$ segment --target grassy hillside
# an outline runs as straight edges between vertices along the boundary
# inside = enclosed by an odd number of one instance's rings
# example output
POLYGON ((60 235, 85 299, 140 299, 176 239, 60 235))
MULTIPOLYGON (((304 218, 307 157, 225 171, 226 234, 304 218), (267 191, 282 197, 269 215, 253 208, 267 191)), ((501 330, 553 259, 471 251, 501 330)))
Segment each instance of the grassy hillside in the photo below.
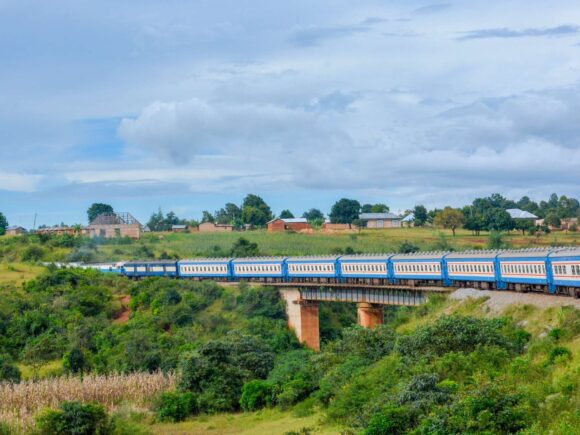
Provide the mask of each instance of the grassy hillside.
MULTIPOLYGON (((344 233, 326 233, 319 231, 310 234, 298 233, 269 233, 264 230, 228 233, 196 233, 184 234, 158 233, 146 234, 139 242, 127 239, 95 240, 68 237, 40 238, 34 236, 24 237, 0 237, 0 263, 47 261, 82 261, 89 262, 155 258, 182 258, 206 256, 229 256, 236 241, 242 237, 258 245, 258 252, 262 255, 313 255, 355 252, 373 253, 388 252, 399 252, 403 247, 424 250, 457 250, 487 248, 490 235, 483 233, 477 237, 466 230, 458 230, 456 236, 452 236, 451 231, 428 228, 405 228, 380 231, 367 230, 344 233)), ((532 236, 514 232, 502 236, 503 247, 521 248, 543 246, 579 245, 580 235, 576 232, 555 232, 544 235, 532 236)))
MULTIPOLYGON (((453 300, 438 296, 420 308, 387 307, 386 325, 373 331, 351 326, 355 319, 352 304, 323 305, 321 322, 326 328, 322 351, 318 354, 302 349, 285 326, 283 307, 274 289, 247 286, 222 288, 212 283, 194 283, 163 279, 149 279, 134 283, 90 271, 50 270, 22 286, 13 283, 0 285, 0 376, 17 382, 19 377, 33 379, 1 390, 0 418, 13 427, 30 430, 46 406, 56 409, 71 401, 103 403, 115 429, 105 433, 254 433, 258 434, 313 433, 484 433, 572 434, 580 427, 580 311, 570 307, 539 308, 530 306, 512 306, 500 313, 492 311, 484 299, 453 300)), ((67 407, 51 413, 51 420, 66 412, 67 407)))

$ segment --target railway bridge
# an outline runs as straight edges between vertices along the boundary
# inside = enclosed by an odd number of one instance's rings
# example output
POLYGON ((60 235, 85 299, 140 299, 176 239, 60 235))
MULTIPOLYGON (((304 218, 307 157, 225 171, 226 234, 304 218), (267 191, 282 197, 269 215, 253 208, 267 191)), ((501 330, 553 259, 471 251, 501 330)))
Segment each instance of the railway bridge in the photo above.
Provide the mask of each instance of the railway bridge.
POLYGON ((319 319, 319 303, 326 301, 335 301, 356 303, 358 324, 364 327, 373 328, 383 323, 383 309, 384 305, 407 306, 418 306, 426 302, 430 294, 451 292, 453 289, 446 287, 422 287, 336 284, 304 283, 274 283, 269 285, 277 287, 283 300, 285 301, 289 327, 294 330, 298 339, 308 347, 316 351, 320 350, 319 319))

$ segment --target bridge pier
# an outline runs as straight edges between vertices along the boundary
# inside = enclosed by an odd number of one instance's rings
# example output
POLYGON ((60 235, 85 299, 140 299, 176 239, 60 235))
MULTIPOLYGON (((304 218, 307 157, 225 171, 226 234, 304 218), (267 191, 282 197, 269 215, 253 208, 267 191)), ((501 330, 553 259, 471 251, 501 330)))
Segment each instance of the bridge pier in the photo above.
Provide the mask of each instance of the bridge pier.
POLYGON ((384 320, 384 313, 383 306, 377 304, 373 304, 365 302, 358 302, 357 305, 357 314, 358 324, 363 327, 373 329, 378 325, 383 324, 384 320))
POLYGON ((299 289, 284 289, 279 292, 286 303, 286 310, 288 318, 288 326, 293 329, 299 341, 315 351, 320 351, 319 316, 319 309, 317 301, 311 301, 302 299, 299 289))

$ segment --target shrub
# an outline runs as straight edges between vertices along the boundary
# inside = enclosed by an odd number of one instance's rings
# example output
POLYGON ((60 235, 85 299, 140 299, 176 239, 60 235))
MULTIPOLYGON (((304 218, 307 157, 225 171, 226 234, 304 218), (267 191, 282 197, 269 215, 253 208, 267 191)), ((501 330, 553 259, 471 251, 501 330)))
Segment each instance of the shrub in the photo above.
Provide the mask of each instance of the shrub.
POLYGON ((420 248, 416 245, 406 240, 399 246, 398 252, 401 253, 409 253, 418 252, 420 248))
POLYGON ((32 262, 41 260, 43 257, 45 252, 44 249, 38 246, 34 245, 32 245, 25 249, 22 254, 22 261, 25 261, 32 262))
POLYGON ((161 421, 166 421, 177 422, 185 420, 189 416, 197 412, 198 408, 197 399, 193 393, 189 392, 180 393, 178 392, 165 392, 160 395, 155 404, 156 417, 161 421))
POLYGON ((368 435, 401 434, 406 433, 412 422, 411 414, 407 408, 402 407, 388 406, 379 413, 373 415, 366 430, 364 431, 364 435, 368 435))
MULTIPOLYGON (((6 381, 16 383, 20 382, 21 376, 20 370, 15 365, 11 364, 7 358, 0 356, 0 381, 6 381)), ((2 433, 0 430, 0 434, 2 433)))
POLYGON ((98 404, 85 404, 75 401, 61 403, 58 410, 47 409, 36 416, 36 422, 40 433, 48 435, 60 434, 65 435, 90 435, 95 434, 104 435, 113 433, 113 426, 103 406, 98 404))
POLYGON ((571 359, 572 355, 572 353, 568 348, 561 346, 557 346, 551 350, 549 357, 549 361, 552 365, 554 363, 571 359))
POLYGON ((247 412, 256 410, 267 406, 271 406, 272 402, 272 386, 269 382, 262 380, 254 380, 244 384, 240 401, 240 405, 243 410, 247 412))

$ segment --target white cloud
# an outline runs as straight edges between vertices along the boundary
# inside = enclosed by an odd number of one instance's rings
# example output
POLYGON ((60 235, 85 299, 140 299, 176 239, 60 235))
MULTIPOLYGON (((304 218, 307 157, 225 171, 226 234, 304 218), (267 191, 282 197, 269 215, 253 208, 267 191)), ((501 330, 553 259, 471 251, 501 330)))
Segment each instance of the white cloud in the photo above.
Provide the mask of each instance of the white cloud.
POLYGON ((41 175, 10 172, 0 170, 0 190, 20 192, 32 192, 37 190, 43 177, 41 175))

